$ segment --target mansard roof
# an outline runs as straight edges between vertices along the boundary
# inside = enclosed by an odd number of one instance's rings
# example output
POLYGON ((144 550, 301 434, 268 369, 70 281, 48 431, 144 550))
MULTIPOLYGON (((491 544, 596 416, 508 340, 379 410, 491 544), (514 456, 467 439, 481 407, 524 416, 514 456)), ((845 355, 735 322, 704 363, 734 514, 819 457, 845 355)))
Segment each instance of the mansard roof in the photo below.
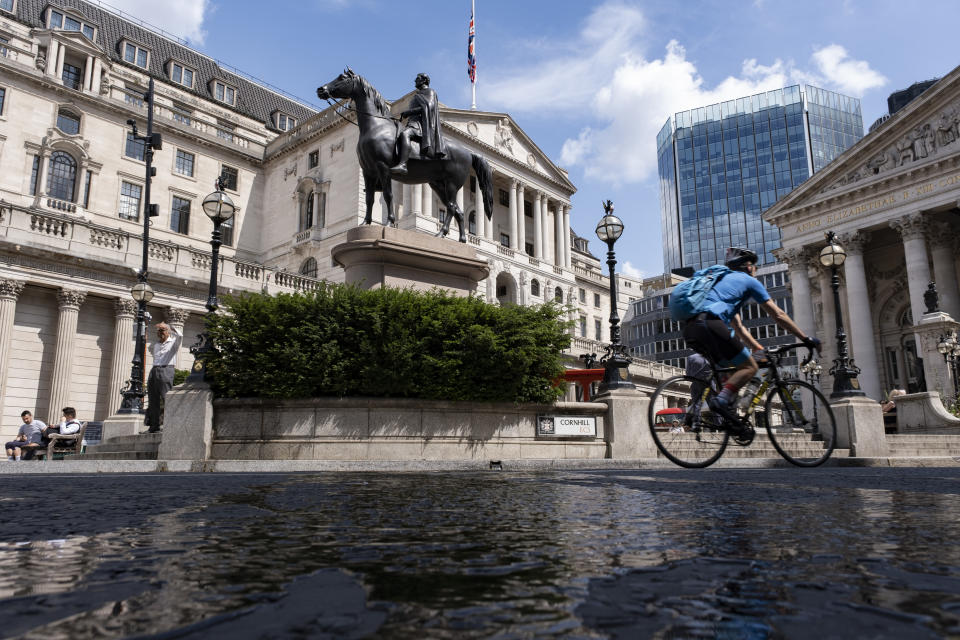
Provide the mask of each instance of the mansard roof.
POLYGON ((82 0, 18 0, 16 13, 19 21, 30 26, 41 29, 45 28, 44 11, 49 5, 82 14, 97 26, 96 41, 113 63, 129 67, 163 82, 171 82, 165 70, 168 62, 172 59, 195 70, 194 87, 190 89, 178 85, 178 89, 189 92, 205 100, 214 100, 211 90, 211 81, 216 80, 237 88, 236 104, 232 106, 218 102, 218 106, 229 109, 264 123, 268 128, 275 129, 270 115, 275 111, 280 110, 300 120, 309 118, 315 110, 257 83, 224 69, 215 60, 160 34, 82 0), (125 38, 150 50, 149 68, 145 70, 123 60, 119 44, 125 38))

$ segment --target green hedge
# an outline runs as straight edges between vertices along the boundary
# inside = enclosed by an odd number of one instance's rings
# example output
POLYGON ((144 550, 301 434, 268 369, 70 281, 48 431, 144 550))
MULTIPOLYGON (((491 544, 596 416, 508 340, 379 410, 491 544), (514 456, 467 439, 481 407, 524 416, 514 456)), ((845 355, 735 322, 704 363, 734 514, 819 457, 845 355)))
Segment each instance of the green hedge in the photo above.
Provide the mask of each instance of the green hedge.
POLYGON ((217 395, 228 397, 300 398, 326 396, 369 396, 478 401, 553 402, 563 393, 550 383, 562 374, 561 351, 570 345, 563 309, 551 303, 535 307, 490 305, 476 298, 464 298, 438 292, 427 293, 393 289, 362 290, 354 286, 327 285, 312 293, 270 296, 256 293, 224 298, 225 313, 208 315, 208 328, 218 348, 207 364, 217 395))

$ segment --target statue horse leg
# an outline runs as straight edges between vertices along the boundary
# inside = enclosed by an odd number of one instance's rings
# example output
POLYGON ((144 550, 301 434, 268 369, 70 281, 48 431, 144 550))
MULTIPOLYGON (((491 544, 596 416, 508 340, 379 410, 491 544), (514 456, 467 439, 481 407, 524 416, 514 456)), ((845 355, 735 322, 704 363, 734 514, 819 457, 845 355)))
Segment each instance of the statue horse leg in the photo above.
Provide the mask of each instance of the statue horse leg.
POLYGON ((364 173, 364 187, 366 211, 364 221, 364 225, 370 225, 372 222, 372 209, 375 198, 376 191, 375 188, 375 178, 371 175, 364 173))
POLYGON ((377 162, 377 171, 384 200, 387 207, 387 220, 389 225, 395 225, 395 215, 393 206, 392 183, 389 166, 382 162, 377 162))
POLYGON ((459 187, 449 181, 436 181, 430 183, 432 189, 441 197, 441 201, 445 203, 447 210, 447 214, 441 229, 437 235, 444 238, 448 234, 453 217, 456 217, 459 228, 459 242, 466 243, 466 231, 463 212, 457 204, 456 195, 459 191, 459 187))

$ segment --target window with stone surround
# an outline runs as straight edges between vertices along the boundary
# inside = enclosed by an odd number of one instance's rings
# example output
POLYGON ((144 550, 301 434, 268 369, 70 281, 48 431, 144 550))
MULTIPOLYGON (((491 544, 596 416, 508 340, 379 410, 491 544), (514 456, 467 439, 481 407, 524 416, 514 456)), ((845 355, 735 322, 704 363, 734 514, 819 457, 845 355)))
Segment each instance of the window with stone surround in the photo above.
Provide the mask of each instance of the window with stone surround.
POLYGON ((4 115, 4 111, 6 94, 6 89, 0 86, 0 116, 4 115))
POLYGON ((216 100, 232 106, 236 104, 236 97, 237 93, 235 88, 223 82, 214 80, 212 83, 213 95, 216 100))
POLYGON ((301 265, 299 271, 300 274, 308 277, 317 278, 318 266, 316 259, 312 257, 305 260, 301 265))
POLYGON ((86 21, 82 16, 76 15, 72 15, 64 10, 60 7, 49 7, 47 15, 47 27, 53 30, 76 31, 82 33, 88 40, 95 41, 96 29, 95 25, 86 21))
POLYGON ((64 62, 63 66, 62 79, 64 86, 76 90, 80 90, 83 82, 83 71, 80 67, 64 62))
POLYGON ((191 202, 187 199, 177 196, 172 196, 171 206, 170 229, 175 232, 187 235, 189 232, 189 223, 191 202))
POLYGON ((173 82, 189 88, 192 88, 194 84, 195 72, 194 70, 178 62, 172 61, 169 64, 169 77, 173 82))
POLYGON ((233 246, 234 238, 234 226, 236 219, 236 214, 232 217, 221 224, 221 241, 224 246, 233 246))
POLYGON ((10 13, 15 13, 16 4, 15 0, 0 0, 0 10, 10 13))
POLYGON ((137 221, 139 216, 142 194, 142 186, 128 181, 121 181, 121 187, 118 208, 118 214, 120 218, 128 220, 137 221))
POLYGON ((123 60, 144 69, 148 68, 149 51, 141 46, 126 41, 122 42, 123 60))
POLYGON ((195 157, 192 153, 179 149, 177 149, 176 153, 174 171, 179 174, 189 177, 193 177, 194 173, 195 157))
POLYGON ((297 121, 293 117, 281 112, 275 112, 274 125, 281 131, 287 131, 296 126, 297 121))
POLYGON ((32 165, 29 191, 30 195, 36 196, 38 191, 38 179, 40 167, 40 156, 36 155, 33 159, 32 165))
POLYGON ((540 282, 536 279, 532 279, 531 284, 531 295, 535 297, 540 297, 540 282))
POLYGON ((129 158, 137 160, 141 162, 145 160, 145 141, 135 138, 132 132, 128 132, 127 135, 124 155, 129 158))
POLYGON ((48 170, 47 195, 53 198, 73 202, 75 197, 76 189, 77 161, 69 154, 62 151, 54 151, 50 158, 48 170))
POLYGON ((319 164, 319 151, 315 150, 308 154, 308 168, 313 169, 311 168, 316 168, 319 164))
POLYGON ((499 204, 502 206, 509 206, 509 195, 508 191, 503 189, 499 189, 499 204))
POLYGON ((224 189, 235 192, 238 191, 238 182, 239 174, 238 169, 227 165, 222 165, 221 172, 221 176, 224 182, 224 189))

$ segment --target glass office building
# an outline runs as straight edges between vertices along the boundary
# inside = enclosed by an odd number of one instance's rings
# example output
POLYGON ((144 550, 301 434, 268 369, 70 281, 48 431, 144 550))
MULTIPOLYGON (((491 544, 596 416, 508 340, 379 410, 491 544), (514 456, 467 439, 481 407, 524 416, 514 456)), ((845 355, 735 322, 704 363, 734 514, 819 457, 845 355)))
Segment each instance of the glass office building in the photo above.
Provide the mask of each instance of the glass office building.
POLYGON ((772 251, 780 246, 779 230, 761 219, 763 211, 864 136, 860 100, 814 87, 797 85, 678 113, 665 124, 657 138, 662 230, 665 272, 684 267, 699 269, 722 261, 727 246, 745 246, 757 252, 763 264, 774 262, 772 251))

